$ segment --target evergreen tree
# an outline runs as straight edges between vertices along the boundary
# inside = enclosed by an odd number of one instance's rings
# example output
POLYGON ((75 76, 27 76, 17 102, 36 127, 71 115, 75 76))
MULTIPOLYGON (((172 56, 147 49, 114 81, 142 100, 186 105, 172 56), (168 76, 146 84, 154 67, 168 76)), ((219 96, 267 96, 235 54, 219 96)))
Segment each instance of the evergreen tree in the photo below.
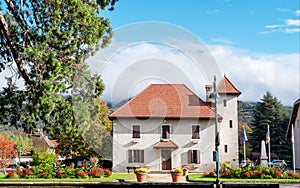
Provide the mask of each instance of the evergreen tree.
POLYGON ((273 97, 271 93, 267 92, 258 104, 254 112, 254 118, 252 126, 253 128, 253 133, 251 139, 253 150, 260 152, 261 148, 261 141, 266 139, 267 126, 269 125, 270 129, 270 140, 271 152, 277 154, 280 159, 291 160, 290 152, 291 148, 290 143, 285 140, 286 129, 289 119, 289 115, 287 111, 276 97, 273 97))

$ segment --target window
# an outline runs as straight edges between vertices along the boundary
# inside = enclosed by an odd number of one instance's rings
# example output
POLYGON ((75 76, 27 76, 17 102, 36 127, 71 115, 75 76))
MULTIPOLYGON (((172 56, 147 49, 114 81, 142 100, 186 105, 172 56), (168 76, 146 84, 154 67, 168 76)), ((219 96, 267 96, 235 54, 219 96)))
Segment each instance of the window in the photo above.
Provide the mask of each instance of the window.
POLYGON ((232 128, 233 128, 233 124, 232 120, 229 120, 229 127, 232 128))
POLYGON ((200 139, 200 126, 198 125, 193 125, 192 128, 192 139, 200 139))
POLYGON ((162 139, 169 139, 170 137, 170 126, 168 125, 162 125, 162 139))
POLYGON ((225 99, 224 98, 223 103, 224 107, 227 107, 227 100, 225 99))
POLYGON ((200 164, 200 150, 189 150, 188 153, 188 163, 193 163, 200 164))
POLYGON ((131 163, 144 163, 144 150, 128 150, 128 162, 131 163))
POLYGON ((140 138, 140 125, 133 125, 132 128, 133 132, 131 133, 133 133, 132 138, 140 138))
POLYGON ((229 152, 228 151, 228 147, 229 146, 225 145, 224 146, 225 153, 229 152))

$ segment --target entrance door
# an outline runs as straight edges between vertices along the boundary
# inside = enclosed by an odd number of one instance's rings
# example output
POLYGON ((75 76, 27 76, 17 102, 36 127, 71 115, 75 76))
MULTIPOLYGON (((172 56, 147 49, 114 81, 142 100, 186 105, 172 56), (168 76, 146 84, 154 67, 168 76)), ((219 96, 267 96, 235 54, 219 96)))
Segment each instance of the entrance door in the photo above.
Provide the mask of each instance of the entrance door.
POLYGON ((172 165, 171 156, 171 150, 162 150, 161 152, 162 166, 162 170, 171 170, 171 163, 172 165))

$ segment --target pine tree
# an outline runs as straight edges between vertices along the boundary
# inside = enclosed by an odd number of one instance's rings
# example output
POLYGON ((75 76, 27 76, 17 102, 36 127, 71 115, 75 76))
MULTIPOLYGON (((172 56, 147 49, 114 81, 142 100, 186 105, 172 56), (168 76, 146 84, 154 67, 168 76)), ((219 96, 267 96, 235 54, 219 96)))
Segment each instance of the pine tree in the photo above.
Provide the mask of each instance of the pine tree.
POLYGON ((287 110, 283 106, 277 98, 272 96, 271 92, 267 92, 258 104, 254 112, 254 119, 252 125, 253 129, 253 133, 251 139, 253 150, 260 152, 261 146, 261 141, 266 139, 267 126, 269 125, 270 129, 270 138, 271 152, 276 154, 280 159, 291 160, 290 152, 291 148, 290 143, 285 140, 286 127, 288 123, 289 117, 287 110))

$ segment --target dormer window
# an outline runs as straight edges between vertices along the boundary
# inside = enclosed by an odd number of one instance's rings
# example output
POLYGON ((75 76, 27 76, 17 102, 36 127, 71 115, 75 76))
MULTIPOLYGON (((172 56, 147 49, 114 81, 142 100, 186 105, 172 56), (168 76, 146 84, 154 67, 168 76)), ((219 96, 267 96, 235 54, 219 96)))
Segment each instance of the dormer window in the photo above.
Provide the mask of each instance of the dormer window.
POLYGON ((140 138, 140 125, 133 125, 132 128, 133 132, 132 133, 132 138, 140 138))

